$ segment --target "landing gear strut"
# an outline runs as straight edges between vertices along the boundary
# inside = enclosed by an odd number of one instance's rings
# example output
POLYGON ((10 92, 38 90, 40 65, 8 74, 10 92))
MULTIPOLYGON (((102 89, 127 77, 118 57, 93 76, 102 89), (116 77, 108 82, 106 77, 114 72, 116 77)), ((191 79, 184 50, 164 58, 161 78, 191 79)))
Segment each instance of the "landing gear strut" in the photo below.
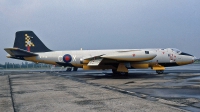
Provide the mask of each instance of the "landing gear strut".
POLYGON ((156 70, 157 74, 163 74, 165 72, 162 70, 156 70))

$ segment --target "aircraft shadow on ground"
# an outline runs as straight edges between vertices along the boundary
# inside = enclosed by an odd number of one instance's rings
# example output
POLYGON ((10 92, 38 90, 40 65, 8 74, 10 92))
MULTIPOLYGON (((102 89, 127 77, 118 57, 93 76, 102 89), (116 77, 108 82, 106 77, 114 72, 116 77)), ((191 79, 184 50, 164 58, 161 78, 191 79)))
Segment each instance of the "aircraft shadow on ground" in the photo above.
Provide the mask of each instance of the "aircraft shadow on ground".
POLYGON ((162 75, 154 74, 140 73, 129 73, 129 74, 128 76, 122 75, 114 75, 111 73, 88 73, 84 75, 78 75, 74 77, 85 78, 100 79, 135 79, 140 78, 138 79, 145 78, 143 79, 148 78, 154 78, 159 77, 162 75))

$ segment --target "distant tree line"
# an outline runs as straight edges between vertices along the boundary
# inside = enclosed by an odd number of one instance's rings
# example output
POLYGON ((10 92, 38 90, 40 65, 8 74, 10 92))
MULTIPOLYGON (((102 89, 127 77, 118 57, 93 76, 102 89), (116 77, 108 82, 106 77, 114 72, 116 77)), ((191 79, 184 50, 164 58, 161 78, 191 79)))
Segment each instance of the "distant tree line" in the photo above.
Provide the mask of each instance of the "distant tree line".
POLYGON ((39 64, 33 63, 23 62, 20 64, 13 63, 7 62, 4 63, 6 64, 0 64, 0 68, 8 69, 21 68, 50 68, 52 65, 40 63, 39 64))
POLYGON ((200 59, 196 61, 196 63, 200 63, 200 59))

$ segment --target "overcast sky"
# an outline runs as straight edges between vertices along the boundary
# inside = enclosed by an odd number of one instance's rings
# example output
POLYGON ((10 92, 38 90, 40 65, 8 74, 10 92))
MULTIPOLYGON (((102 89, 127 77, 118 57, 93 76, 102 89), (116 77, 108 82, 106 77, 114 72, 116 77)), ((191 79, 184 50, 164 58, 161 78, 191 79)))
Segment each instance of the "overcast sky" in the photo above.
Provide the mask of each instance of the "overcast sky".
POLYGON ((11 62, 19 62, 12 59, 7 59, 6 57, 7 53, 2 49, 9 47, 13 47, 14 40, 16 31, 25 30, 33 30, 39 38, 46 44, 46 46, 53 50, 77 50, 81 48, 86 49, 107 49, 152 48, 177 48, 185 52, 195 55, 196 57, 200 57, 200 0, 52 0, 54 1, 46 0, 0 0, 0 63, 11 62))

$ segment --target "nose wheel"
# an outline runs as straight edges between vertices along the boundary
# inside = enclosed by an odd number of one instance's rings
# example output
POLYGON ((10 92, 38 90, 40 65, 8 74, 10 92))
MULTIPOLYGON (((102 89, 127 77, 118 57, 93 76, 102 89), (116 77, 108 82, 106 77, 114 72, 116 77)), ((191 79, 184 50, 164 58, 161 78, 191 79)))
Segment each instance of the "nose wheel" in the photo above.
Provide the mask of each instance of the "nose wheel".
POLYGON ((164 72, 164 70, 156 70, 156 73, 159 74, 163 74, 164 72))

